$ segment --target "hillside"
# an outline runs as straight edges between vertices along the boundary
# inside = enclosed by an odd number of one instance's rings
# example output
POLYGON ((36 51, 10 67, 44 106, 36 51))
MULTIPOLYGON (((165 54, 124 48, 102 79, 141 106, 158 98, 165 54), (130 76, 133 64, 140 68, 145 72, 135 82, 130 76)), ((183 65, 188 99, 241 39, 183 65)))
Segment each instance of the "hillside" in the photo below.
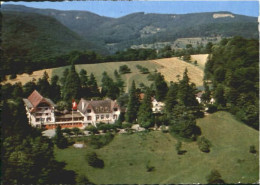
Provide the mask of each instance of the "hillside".
MULTIPOLYGON (((156 70, 164 75, 166 80, 169 82, 172 81, 177 81, 177 75, 180 75, 180 78, 182 78, 182 74, 187 66, 189 76, 192 82, 194 82, 198 87, 203 85, 202 79, 203 81, 203 68, 206 61, 208 54, 204 55, 190 55, 198 61, 199 66, 196 66, 183 61, 175 57, 163 59, 152 60, 142 61, 120 62, 112 62, 96 64, 86 64, 76 65, 76 69, 78 72, 82 69, 85 69, 90 76, 90 72, 94 74, 99 85, 101 84, 102 74, 105 70, 108 74, 108 75, 114 78, 114 70, 119 70, 119 66, 124 65, 128 65, 132 72, 131 73, 122 75, 122 79, 125 81, 126 87, 126 91, 128 88, 131 84, 132 80, 135 80, 136 84, 145 83, 143 84, 149 85, 151 82, 147 80, 148 74, 141 74, 136 67, 138 64, 148 68, 150 72, 154 72, 156 70)), ((17 75, 17 78, 13 80, 8 80, 4 83, 9 83, 13 84, 19 81, 23 84, 33 79, 33 78, 37 79, 42 77, 42 75, 45 70, 35 71, 32 75, 25 74, 17 75)), ((63 71, 67 67, 60 67, 47 70, 49 76, 56 75, 61 76, 63 71)))
POLYGON ((17 12, 3 11, 2 24, 3 27, 2 32, 2 44, 5 55, 11 58, 18 54, 20 57, 24 57, 29 60, 37 60, 48 57, 63 54, 69 51, 75 50, 98 49, 95 45, 81 38, 80 36, 63 25, 54 18, 33 13, 25 13, 17 12))
POLYGON ((235 120, 233 116, 226 112, 218 112, 196 121, 201 128, 202 134, 212 142, 211 153, 202 153, 195 142, 187 143, 183 143, 182 149, 188 151, 183 155, 177 155, 175 148, 177 140, 170 135, 157 131, 146 133, 125 134, 117 135, 110 144, 100 149, 94 149, 98 156, 105 161, 105 169, 96 169, 89 166, 85 159, 86 152, 93 149, 89 146, 83 149, 76 149, 72 147, 63 150, 57 149, 55 153, 57 160, 67 162, 66 169, 75 170, 77 173, 86 175, 92 182, 99 184, 131 184, 135 183, 142 184, 149 184, 196 183, 206 184, 206 177, 212 169, 218 170, 226 183, 256 183, 259 178, 258 172, 259 152, 256 154, 249 153, 249 145, 255 145, 258 152, 259 139, 258 141, 259 132, 235 120), (146 172, 146 166, 148 162, 156 169, 151 172, 146 172))
POLYGON ((230 12, 215 12, 203 13, 181 14, 156 14, 152 13, 146 14, 142 12, 135 13, 118 18, 103 17, 93 13, 85 11, 61 11, 50 9, 39 9, 16 5, 3 5, 3 11, 9 10, 23 12, 31 12, 46 15, 53 17, 59 21, 64 25, 86 39, 90 40, 101 46, 106 46, 112 53, 135 45, 147 44, 151 44, 163 42, 170 42, 174 47, 174 41, 179 38, 212 37, 230 37, 238 35, 248 38, 258 38, 257 24, 257 19, 258 18, 234 14, 230 12))

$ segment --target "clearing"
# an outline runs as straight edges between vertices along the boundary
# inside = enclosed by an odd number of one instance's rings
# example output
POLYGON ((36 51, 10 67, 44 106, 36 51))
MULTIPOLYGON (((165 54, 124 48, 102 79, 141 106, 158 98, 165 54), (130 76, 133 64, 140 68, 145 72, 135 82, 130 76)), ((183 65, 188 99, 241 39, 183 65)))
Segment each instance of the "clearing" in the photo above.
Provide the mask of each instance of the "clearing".
POLYGON ((82 149, 77 149, 72 147, 62 150, 56 148, 55 153, 56 159, 60 161, 65 161, 67 164, 66 168, 87 176, 93 183, 100 184, 147 184, 198 183, 206 184, 206 177, 212 169, 218 170, 222 176, 222 179, 227 183, 254 183, 258 181, 259 165, 259 132, 234 119, 232 115, 226 112, 218 112, 197 120, 197 125, 201 127, 202 135, 209 139, 212 144, 210 153, 204 153, 199 150, 196 142, 183 143, 182 150, 188 151, 182 155, 177 155, 175 148, 177 140, 167 133, 163 133, 160 131, 155 131, 147 133, 121 134, 117 134, 112 142, 100 149, 93 149, 88 146, 82 149), (105 163, 104 169, 97 169, 89 166, 84 158, 88 150, 94 150, 105 163), (258 154, 249 153, 250 145, 255 145, 258 154), (154 171, 148 173, 145 166, 148 164, 154 167, 154 171))
MULTIPOLYGON (((207 55, 200 54, 202 55, 191 55, 191 60, 193 61, 197 60, 198 66, 186 62, 176 57, 162 59, 139 61, 113 62, 102 63, 96 64, 84 64, 76 65, 76 69, 78 72, 82 69, 85 69, 89 76, 91 72, 95 75, 97 82, 100 87, 101 84, 102 74, 105 70, 110 77, 114 78, 114 70, 119 70, 120 65, 127 65, 131 69, 131 73, 122 75, 122 79, 124 80, 126 87, 126 91, 128 91, 128 88, 131 84, 134 79, 137 85, 143 83, 146 85, 150 85, 152 81, 148 81, 147 78, 148 74, 141 74, 136 67, 138 64, 145 67, 149 69, 150 72, 154 72, 156 70, 162 73, 168 82, 172 81, 176 82, 178 78, 177 77, 178 75, 181 80, 184 71, 187 66, 189 76, 192 82, 193 82, 198 86, 203 86, 203 75, 204 75, 203 71, 205 63, 207 59, 207 55)), ((4 84, 9 83, 13 84, 19 82, 23 84, 27 82, 32 81, 33 79, 37 80, 43 76, 44 71, 46 71, 51 79, 51 75, 57 75, 61 77, 63 72, 68 66, 64 66, 66 67, 61 67, 50 69, 36 71, 31 75, 25 74, 17 75, 17 78, 12 80, 9 79, 9 76, 7 76, 7 81, 3 82, 4 84)))

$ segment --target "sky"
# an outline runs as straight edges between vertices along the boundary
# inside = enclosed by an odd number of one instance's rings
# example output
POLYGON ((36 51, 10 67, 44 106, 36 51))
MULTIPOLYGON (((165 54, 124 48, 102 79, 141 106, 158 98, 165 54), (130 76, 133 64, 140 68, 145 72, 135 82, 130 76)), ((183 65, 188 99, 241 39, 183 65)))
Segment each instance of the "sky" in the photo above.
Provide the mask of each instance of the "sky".
POLYGON ((181 14, 190 13, 205 12, 228 11, 237 14, 259 17, 259 1, 75 1, 53 2, 47 2, 9 2, 4 4, 17 4, 24 5, 29 7, 42 8, 48 8, 62 10, 83 10, 92 12, 102 16, 113 17, 121 17, 132 13, 139 12, 151 13, 174 14, 181 14))

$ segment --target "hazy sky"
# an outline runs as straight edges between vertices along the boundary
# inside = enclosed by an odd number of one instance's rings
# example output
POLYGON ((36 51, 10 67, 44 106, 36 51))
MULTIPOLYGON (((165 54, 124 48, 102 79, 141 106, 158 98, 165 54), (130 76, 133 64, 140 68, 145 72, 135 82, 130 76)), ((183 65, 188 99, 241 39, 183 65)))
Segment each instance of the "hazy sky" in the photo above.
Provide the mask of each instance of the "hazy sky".
POLYGON ((4 4, 19 4, 24 5, 29 7, 42 8, 49 8, 63 10, 84 10, 92 12, 103 16, 116 17, 120 17, 132 13, 136 12, 155 13, 179 14, 202 12, 229 11, 233 13, 251 16, 255 16, 255 17, 259 15, 259 1, 130 1, 91 1, 57 2, 45 2, 9 2, 4 4))

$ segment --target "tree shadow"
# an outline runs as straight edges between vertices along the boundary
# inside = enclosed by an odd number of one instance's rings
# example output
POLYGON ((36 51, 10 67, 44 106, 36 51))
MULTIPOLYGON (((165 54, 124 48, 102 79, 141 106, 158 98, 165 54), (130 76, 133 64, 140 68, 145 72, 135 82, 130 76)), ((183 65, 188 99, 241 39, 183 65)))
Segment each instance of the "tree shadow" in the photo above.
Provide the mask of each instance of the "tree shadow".
POLYGON ((55 167, 51 170, 53 170, 50 177, 49 175, 49 183, 52 184, 76 184, 76 173, 72 170, 67 170, 63 168, 67 165, 66 164, 65 162, 60 162, 54 161, 53 163, 53 167, 55 167))
POLYGON ((180 150, 179 152, 178 150, 178 155, 182 155, 186 153, 188 151, 184 150, 180 150))

